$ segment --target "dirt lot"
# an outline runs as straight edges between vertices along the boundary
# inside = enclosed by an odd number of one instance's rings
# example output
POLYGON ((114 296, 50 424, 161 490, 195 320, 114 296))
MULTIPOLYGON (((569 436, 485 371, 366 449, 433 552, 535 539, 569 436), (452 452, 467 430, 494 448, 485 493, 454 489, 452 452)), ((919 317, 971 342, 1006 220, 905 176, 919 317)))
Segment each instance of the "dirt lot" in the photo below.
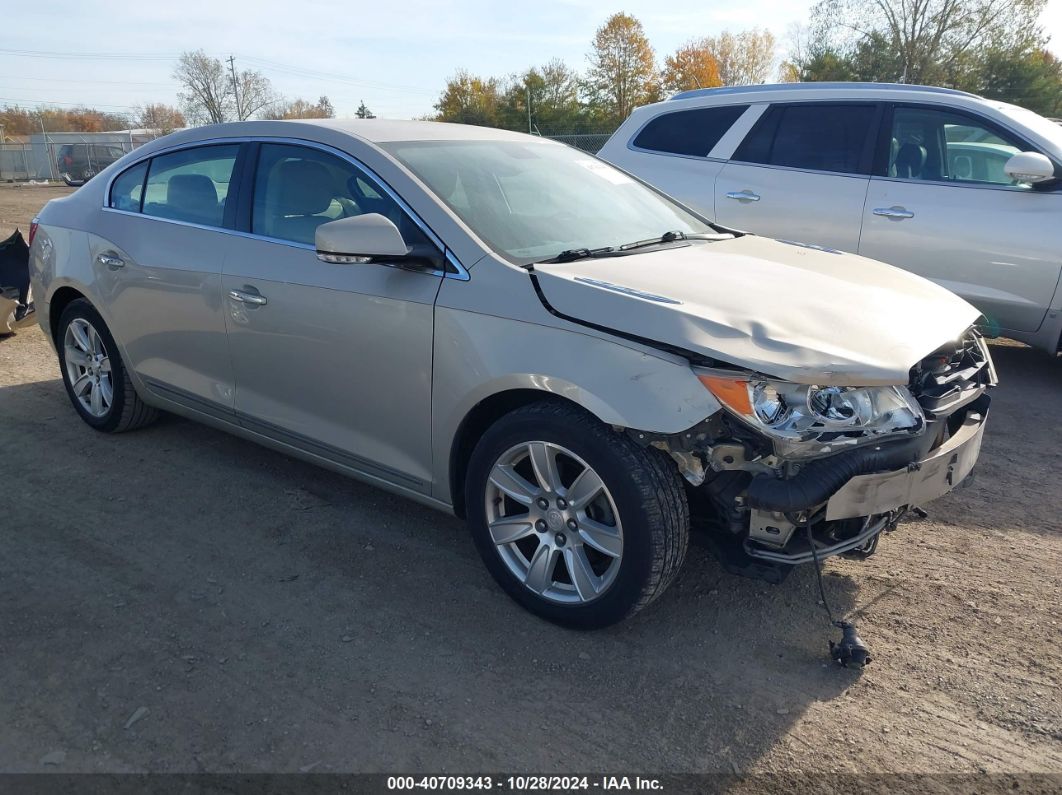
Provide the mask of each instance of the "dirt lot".
POLYGON ((74 189, 65 186, 25 185, 17 183, 0 184, 0 239, 4 239, 13 232, 15 228, 19 228, 27 238, 30 222, 33 217, 48 200, 70 194, 74 189))
MULTIPOLYGON (((905 523, 868 563, 834 560, 827 564, 827 590, 837 609, 856 612, 875 659, 862 675, 826 664, 826 624, 809 567, 775 587, 727 575, 703 547, 693 546, 679 582, 653 607, 618 628, 587 635, 561 630, 527 615, 504 597, 487 576, 460 521, 172 416, 143 431, 120 436, 97 435, 80 421, 66 401, 52 350, 38 329, 0 341, 0 683, 0 771, 469 771, 1014 772, 1062 772, 1062 656, 1059 652, 1062 555, 1062 362, 1011 344, 993 347, 1002 379, 974 484, 931 505, 929 520, 905 523)), ((23 222, 53 189, 0 189, 0 218, 23 222)))

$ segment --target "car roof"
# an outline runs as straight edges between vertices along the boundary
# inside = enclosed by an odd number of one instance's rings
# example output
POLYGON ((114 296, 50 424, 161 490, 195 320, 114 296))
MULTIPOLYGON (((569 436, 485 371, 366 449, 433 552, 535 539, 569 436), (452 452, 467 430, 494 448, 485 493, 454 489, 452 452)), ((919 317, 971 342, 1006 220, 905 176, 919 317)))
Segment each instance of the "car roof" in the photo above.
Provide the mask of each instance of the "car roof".
POLYGON ((869 92, 907 92, 941 94, 977 99, 982 99, 978 95, 954 89, 930 86, 893 83, 861 82, 808 82, 749 85, 694 89, 677 93, 671 96, 668 101, 680 100, 701 97, 723 96, 767 93, 794 94, 828 92, 841 92, 853 95, 859 95, 869 92))
POLYGON ((471 125, 426 121, 373 119, 340 119, 260 120, 235 122, 191 128, 173 134, 167 138, 173 143, 220 137, 293 135, 299 129, 303 134, 313 131, 306 128, 315 128, 347 134, 375 144, 402 141, 440 141, 507 140, 526 141, 533 136, 510 131, 471 125))

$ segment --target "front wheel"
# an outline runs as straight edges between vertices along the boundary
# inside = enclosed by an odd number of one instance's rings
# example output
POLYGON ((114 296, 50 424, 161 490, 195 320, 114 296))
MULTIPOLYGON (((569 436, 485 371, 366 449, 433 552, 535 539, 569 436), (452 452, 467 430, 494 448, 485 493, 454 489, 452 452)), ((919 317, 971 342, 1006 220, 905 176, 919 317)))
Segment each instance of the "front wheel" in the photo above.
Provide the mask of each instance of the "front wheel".
POLYGON ((687 500, 675 468, 661 451, 641 447, 579 408, 556 401, 528 405, 503 417, 483 435, 472 454, 466 485, 466 506, 475 543, 493 577, 515 600, 534 613, 562 625, 590 629, 611 625, 641 609, 662 593, 676 576, 687 551, 689 522, 687 500))

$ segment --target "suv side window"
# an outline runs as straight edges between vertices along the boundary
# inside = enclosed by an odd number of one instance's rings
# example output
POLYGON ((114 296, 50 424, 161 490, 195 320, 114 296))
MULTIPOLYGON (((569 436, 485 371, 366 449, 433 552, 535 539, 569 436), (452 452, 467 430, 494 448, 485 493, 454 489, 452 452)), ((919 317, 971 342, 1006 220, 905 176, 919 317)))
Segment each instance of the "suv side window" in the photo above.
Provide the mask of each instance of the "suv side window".
POLYGON ((144 183, 148 168, 148 161, 144 161, 121 173, 112 183, 108 206, 112 208, 133 212, 140 212, 144 183))
POLYGON ((634 147, 656 152, 705 157, 734 123, 747 109, 749 105, 726 105, 664 113, 655 117, 644 126, 632 142, 634 147))
POLYGON ((226 201, 239 148, 238 144, 225 144, 191 148, 157 156, 151 160, 144 193, 142 211, 145 215, 222 228, 226 201))
POLYGON ((384 215, 395 223, 407 244, 414 245, 429 242, 427 237, 398 204, 380 187, 356 166, 334 155, 311 148, 295 145, 263 143, 260 148, 255 179, 251 224, 251 230, 254 234, 313 246, 317 227, 329 221, 371 213, 384 215))
POLYGON ((913 180, 969 182, 1011 186, 1017 184, 1004 174, 1004 165, 1011 156, 1023 150, 1022 144, 996 132, 994 128, 969 115, 940 109, 902 106, 894 108, 889 147, 888 176, 913 180))
POLYGON ((807 103, 807 104, 774 106, 765 114, 738 148, 732 159, 737 161, 849 174, 871 174, 872 137, 878 108, 872 104, 807 103))

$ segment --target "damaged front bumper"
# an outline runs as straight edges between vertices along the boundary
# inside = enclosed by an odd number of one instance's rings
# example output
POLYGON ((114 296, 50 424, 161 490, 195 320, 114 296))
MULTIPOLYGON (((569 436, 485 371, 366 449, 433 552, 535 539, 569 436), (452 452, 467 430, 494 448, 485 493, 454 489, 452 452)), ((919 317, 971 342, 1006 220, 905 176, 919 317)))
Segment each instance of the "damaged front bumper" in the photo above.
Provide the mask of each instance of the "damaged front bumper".
MULTIPOLYGON (((692 488, 689 492, 694 515, 701 515, 728 569, 776 581, 792 566, 835 555, 866 556, 874 551, 881 532, 893 530, 904 515, 956 488, 969 475, 978 458, 990 401, 987 390, 998 382, 989 352, 979 334, 971 330, 955 343, 935 351, 913 367, 907 389, 920 408, 923 422, 915 433, 894 433, 877 442, 868 440, 820 456, 790 456, 791 448, 775 445, 767 435, 724 409, 683 434, 642 440, 668 453, 692 488)), ((829 441, 837 448, 841 440, 836 434, 829 441)))
POLYGON ((747 504, 749 511, 749 534, 744 544, 744 552, 751 557, 772 563, 796 565, 839 554, 870 550, 880 532, 892 529, 907 511, 942 496, 958 486, 968 477, 978 458, 990 402, 989 395, 983 395, 949 418, 949 427, 954 429, 946 440, 923 457, 916 455, 905 465, 892 469, 857 475, 849 479, 822 504, 806 506, 798 510, 774 511, 757 504, 750 494, 747 504), (805 532, 796 532, 810 524, 818 537, 813 555, 805 532))

